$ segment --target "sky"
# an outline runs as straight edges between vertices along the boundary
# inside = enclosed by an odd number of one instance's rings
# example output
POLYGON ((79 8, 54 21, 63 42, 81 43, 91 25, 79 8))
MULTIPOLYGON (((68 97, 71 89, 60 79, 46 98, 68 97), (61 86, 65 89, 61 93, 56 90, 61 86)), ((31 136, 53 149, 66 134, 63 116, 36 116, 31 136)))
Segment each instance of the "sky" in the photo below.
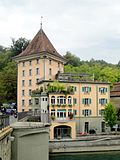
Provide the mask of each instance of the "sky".
POLYGON ((0 44, 6 47, 10 47, 12 43, 11 38, 17 39, 21 37, 25 37, 27 39, 32 40, 33 38, 39 30, 41 21, 41 16, 43 16, 42 23, 43 29, 46 34, 56 49, 61 55, 65 55, 66 52, 69 51, 77 56, 82 60, 88 60, 92 59, 99 60, 104 60, 107 62, 117 64, 120 59, 120 0, 0 0, 0 44))

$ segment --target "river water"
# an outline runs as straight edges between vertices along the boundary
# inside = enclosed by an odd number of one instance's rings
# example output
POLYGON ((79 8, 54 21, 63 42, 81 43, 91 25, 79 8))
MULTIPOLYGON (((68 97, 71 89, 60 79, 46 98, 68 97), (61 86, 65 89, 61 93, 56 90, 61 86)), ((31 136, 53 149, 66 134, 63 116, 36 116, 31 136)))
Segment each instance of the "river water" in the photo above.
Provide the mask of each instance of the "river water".
POLYGON ((50 155, 50 156, 49 160, 120 160, 120 152, 115 151, 113 152, 103 152, 99 153, 101 152, 97 153, 88 153, 84 154, 86 153, 82 154, 83 153, 79 154, 81 153, 77 154, 79 153, 73 154, 68 154, 54 155, 50 155))

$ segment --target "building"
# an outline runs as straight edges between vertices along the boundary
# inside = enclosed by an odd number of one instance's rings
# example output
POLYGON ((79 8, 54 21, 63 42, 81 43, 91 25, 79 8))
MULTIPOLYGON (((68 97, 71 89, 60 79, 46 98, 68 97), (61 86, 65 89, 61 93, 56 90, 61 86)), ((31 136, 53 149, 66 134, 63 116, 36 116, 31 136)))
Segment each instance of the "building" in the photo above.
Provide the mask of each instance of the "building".
POLYGON ((64 69, 64 64, 66 61, 56 50, 53 46, 50 41, 47 37, 42 28, 41 28, 25 50, 20 54, 18 56, 14 57, 14 59, 17 63, 18 69, 18 73, 17 92, 17 100, 18 112, 26 111, 31 110, 31 94, 32 90, 34 90, 38 87, 37 84, 41 79, 48 80, 54 80, 57 73, 59 72, 63 73, 64 69))
POLYGON ((94 81, 94 78, 86 74, 82 74, 64 73, 64 65, 66 61, 56 50, 51 43, 41 28, 40 30, 25 50, 19 55, 14 58, 18 64, 18 112, 24 111, 33 110, 34 114, 38 114, 41 118, 41 122, 45 122, 49 121, 51 123, 50 132, 50 139, 68 137, 75 138, 76 134, 87 133, 91 130, 94 130, 99 133, 105 132, 105 123, 102 116, 104 109, 105 105, 109 102, 110 92, 109 83, 103 82, 98 82, 94 81))
MULTIPOLYGON (((57 138, 62 137, 60 138, 68 137, 75 138, 77 132, 77 134, 88 133, 89 131, 94 129, 97 133, 105 132, 105 123, 103 119, 103 115, 104 109, 106 104, 109 103, 109 83, 98 82, 90 81, 81 81, 57 79, 59 81, 57 82, 52 82, 48 80, 41 80, 43 81, 39 82, 39 86, 40 88, 42 87, 44 91, 46 91, 48 99, 48 104, 45 104, 49 106, 48 110, 49 116, 51 120, 51 133, 50 135, 51 139, 57 138), (58 89, 59 87, 63 89, 58 89)), ((44 110, 45 105, 37 105, 39 100, 35 99, 41 96, 37 95, 39 96, 33 96, 34 105, 33 103, 33 109, 36 110, 44 110)), ((43 103, 43 99, 42 98, 40 103, 39 101, 39 104, 43 103)), ((37 91, 40 92, 40 90, 37 91)))
POLYGON ((117 109, 118 111, 120 108, 120 82, 117 83, 116 82, 113 86, 113 88, 110 92, 110 95, 111 101, 115 106, 117 109))

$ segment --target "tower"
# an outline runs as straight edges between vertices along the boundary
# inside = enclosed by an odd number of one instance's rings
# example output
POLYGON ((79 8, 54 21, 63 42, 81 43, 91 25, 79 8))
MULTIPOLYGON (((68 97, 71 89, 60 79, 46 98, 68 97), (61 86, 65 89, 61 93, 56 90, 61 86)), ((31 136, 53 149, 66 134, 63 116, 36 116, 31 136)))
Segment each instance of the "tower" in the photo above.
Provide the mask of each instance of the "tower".
POLYGON ((57 51, 52 44, 46 35, 41 26, 41 28, 33 39, 24 51, 15 57, 14 58, 17 63, 18 68, 18 72, 17 91, 17 100, 18 112, 25 111, 27 111, 31 109, 31 96, 32 90, 34 90, 38 88, 37 83, 41 80, 54 80, 57 73, 59 72, 63 73, 64 69, 64 64, 66 61, 57 51))

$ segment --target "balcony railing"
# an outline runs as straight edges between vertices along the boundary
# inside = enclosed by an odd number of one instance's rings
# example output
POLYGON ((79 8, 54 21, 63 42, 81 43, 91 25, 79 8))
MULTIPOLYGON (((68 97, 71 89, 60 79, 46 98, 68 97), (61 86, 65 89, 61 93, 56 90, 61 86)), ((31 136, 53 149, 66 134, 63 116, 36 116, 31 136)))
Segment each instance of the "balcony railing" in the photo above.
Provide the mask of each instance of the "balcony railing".
POLYGON ((0 130, 8 126, 9 126, 9 116, 7 115, 0 115, 0 130))

